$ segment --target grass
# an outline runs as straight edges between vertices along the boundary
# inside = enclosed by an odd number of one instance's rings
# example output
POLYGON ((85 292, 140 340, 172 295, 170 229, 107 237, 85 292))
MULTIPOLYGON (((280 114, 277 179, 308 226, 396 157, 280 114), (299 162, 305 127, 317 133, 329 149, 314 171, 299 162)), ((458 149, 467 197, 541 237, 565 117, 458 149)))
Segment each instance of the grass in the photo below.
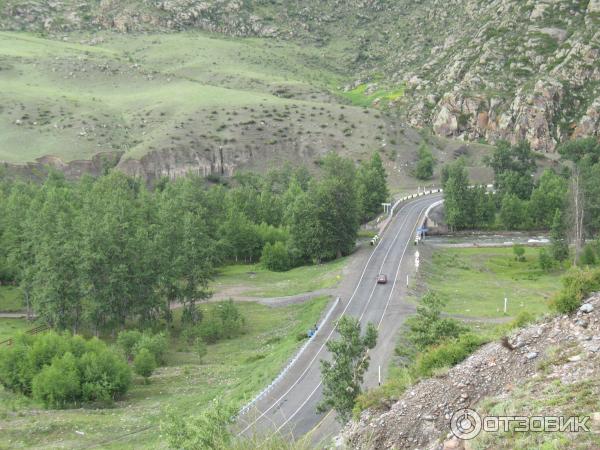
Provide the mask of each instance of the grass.
MULTIPOLYGON (((178 326, 173 329, 173 337, 167 366, 157 370, 146 385, 138 378, 124 399, 108 409, 44 410, 26 399, 0 389, 0 418, 3 430, 0 446, 17 447, 52 448, 60 447, 79 448, 96 445, 102 448, 165 448, 158 427, 165 407, 169 406, 185 415, 201 410, 215 397, 241 407, 273 379, 300 345, 296 337, 317 322, 328 300, 325 296, 303 303, 284 307, 272 308, 249 302, 237 304, 246 319, 246 331, 243 336, 208 346, 208 353, 200 363, 196 354, 177 338, 178 326), (135 432, 118 440, 114 437, 135 432), (136 433, 147 426, 152 426, 148 430, 136 433)), ((216 304, 206 304, 203 309, 214 308, 216 304)), ((179 310, 174 323, 178 324, 179 310)))
POLYGON ((22 311, 24 307, 21 292, 18 288, 10 286, 0 286, 0 312, 11 312, 22 311))
POLYGON ((315 48, 282 41, 275 44, 269 40, 230 38, 196 32, 132 35, 104 32, 93 34, 103 42, 93 46, 74 43, 89 40, 90 34, 70 34, 68 42, 40 38, 27 33, 0 32, 0 160, 15 163, 27 162, 51 154, 66 162, 90 158, 100 152, 123 151, 126 159, 138 159, 155 150, 218 148, 227 142, 242 142, 259 150, 268 142, 286 143, 295 134, 298 125, 304 135, 325 136, 336 141, 340 151, 345 130, 354 125, 358 137, 347 143, 360 156, 376 143, 377 125, 383 121, 364 117, 362 109, 331 104, 332 93, 347 76, 339 67, 329 66, 322 52, 315 48), (257 124, 249 130, 246 124, 251 122, 257 124))
MULTIPOLYGON (((550 381, 544 378, 528 382, 513 391, 508 397, 487 399, 477 410, 481 415, 506 416, 551 416, 578 417, 591 416, 598 413, 598 399, 600 395, 600 382, 597 378, 571 384, 563 384, 558 380, 550 381)), ((585 449, 600 448, 600 436, 597 432, 597 418, 595 422, 590 420, 587 424, 593 432, 510 432, 482 433, 470 442, 472 450, 481 450, 491 448, 500 450, 523 449, 558 450, 567 448, 572 449, 585 449)))
POLYGON ((366 84, 360 84, 359 86, 343 94, 344 97, 349 100, 353 105, 360 106, 372 106, 374 101, 376 100, 392 102, 397 100, 404 96, 405 86, 401 86, 392 90, 378 89, 368 95, 366 92, 368 85, 366 84))
POLYGON ((445 309, 447 313, 471 317, 492 318, 503 317, 504 296, 508 297, 508 315, 513 317, 524 311, 537 315, 547 312, 549 298, 561 288, 560 272, 547 273, 538 268, 539 248, 527 248, 524 262, 516 261, 511 248, 469 248, 467 249, 443 249, 435 251, 431 259, 423 263, 420 276, 427 288, 438 292, 449 301, 445 309))
MULTIPOLYGON (((36 325, 29 323, 26 319, 4 318, 0 318, 0 342, 10 338, 20 333, 30 329, 36 325)), ((2 348, 0 345, 0 349, 2 348)))
POLYGON ((298 267, 287 272, 273 272, 265 269, 259 265, 236 265, 228 266, 220 270, 219 274, 212 287, 217 290, 235 290, 244 296, 269 298, 274 297, 282 297, 305 293, 336 286, 340 279, 342 271, 348 261, 346 257, 331 262, 318 265, 298 267))

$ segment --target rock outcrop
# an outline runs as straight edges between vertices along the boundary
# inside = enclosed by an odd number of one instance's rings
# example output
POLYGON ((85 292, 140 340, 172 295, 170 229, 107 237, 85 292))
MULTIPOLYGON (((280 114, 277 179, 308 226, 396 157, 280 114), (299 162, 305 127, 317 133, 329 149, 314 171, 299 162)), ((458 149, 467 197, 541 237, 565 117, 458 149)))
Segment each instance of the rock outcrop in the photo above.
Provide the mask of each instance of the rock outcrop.
POLYGON ((337 439, 338 447, 356 450, 392 448, 397 449, 423 449, 438 450, 456 448, 464 448, 462 443, 449 435, 452 413, 467 407, 481 412, 481 401, 491 396, 509 396, 515 388, 533 380, 543 385, 556 381, 564 385, 571 385, 589 380, 598 380, 600 376, 600 294, 591 298, 572 316, 563 316, 519 330, 508 337, 505 342, 496 342, 485 345, 466 360, 439 377, 424 380, 413 386, 385 411, 364 411, 358 421, 351 422, 337 439))

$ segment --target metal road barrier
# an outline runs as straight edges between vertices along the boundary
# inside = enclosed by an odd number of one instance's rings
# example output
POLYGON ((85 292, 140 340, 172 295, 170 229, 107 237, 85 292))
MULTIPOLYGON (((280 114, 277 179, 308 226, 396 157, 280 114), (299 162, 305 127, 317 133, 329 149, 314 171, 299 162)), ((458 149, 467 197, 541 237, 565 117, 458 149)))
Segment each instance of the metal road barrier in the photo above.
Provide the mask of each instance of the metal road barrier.
POLYGON ((408 200, 420 197, 425 195, 429 195, 437 193, 442 193, 443 189, 439 188, 437 189, 432 189, 427 191, 423 191, 416 194, 406 195, 408 196, 403 197, 394 203, 394 204, 390 210, 390 216, 393 216, 397 206, 402 203, 408 200))
POLYGON ((282 380, 294 364, 295 364, 306 349, 315 338, 329 319, 334 310, 340 302, 340 297, 337 297, 332 306, 327 313, 324 318, 318 326, 316 331, 305 343, 287 365, 271 383, 267 388, 266 388, 251 401, 242 408, 235 417, 241 416, 247 413, 251 409, 253 405, 269 393, 274 388, 276 384, 282 380))

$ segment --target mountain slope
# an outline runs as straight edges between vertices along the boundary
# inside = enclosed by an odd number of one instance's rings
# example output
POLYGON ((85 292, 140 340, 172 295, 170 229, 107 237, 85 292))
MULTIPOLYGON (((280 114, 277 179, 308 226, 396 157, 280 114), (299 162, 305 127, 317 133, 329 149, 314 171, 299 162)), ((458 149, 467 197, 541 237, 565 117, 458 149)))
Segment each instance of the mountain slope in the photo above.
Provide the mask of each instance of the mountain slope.
MULTIPOLYGON (((245 38, 238 41, 240 56, 249 46, 268 47, 269 67, 278 66, 279 82, 256 71, 257 77, 238 76, 240 68, 231 64, 229 73, 211 77, 207 69, 202 74, 201 81, 215 86, 273 93, 282 87, 285 96, 286 77, 303 86, 302 99, 312 101, 311 94, 329 104, 346 103, 378 107, 393 123, 399 120, 416 127, 431 127, 437 135, 491 143, 501 139, 515 141, 526 138, 537 151, 553 152, 557 144, 572 136, 600 135, 600 0, 418 0, 308 0, 304 1, 278 0, 96 0, 88 2, 36 0, 1 0, 0 5, 0 29, 37 31, 52 39, 76 39, 94 43, 99 30, 120 31, 140 44, 142 32, 176 32, 201 30, 245 38)), ((205 44, 189 41, 181 42, 190 52, 175 46, 178 61, 175 75, 197 79, 205 54, 189 55, 205 44)), ((134 55, 143 53, 140 48, 123 48, 122 61, 137 63, 134 55)), ((159 62, 170 65, 172 60, 155 58, 153 70, 168 72, 159 62)), ((168 51, 168 46, 157 45, 154 53, 168 51)), ((218 71, 222 62, 207 59, 218 71)), ((145 48, 152 48, 151 40, 144 43, 145 48)), ((256 56, 255 71, 261 56, 256 56)))

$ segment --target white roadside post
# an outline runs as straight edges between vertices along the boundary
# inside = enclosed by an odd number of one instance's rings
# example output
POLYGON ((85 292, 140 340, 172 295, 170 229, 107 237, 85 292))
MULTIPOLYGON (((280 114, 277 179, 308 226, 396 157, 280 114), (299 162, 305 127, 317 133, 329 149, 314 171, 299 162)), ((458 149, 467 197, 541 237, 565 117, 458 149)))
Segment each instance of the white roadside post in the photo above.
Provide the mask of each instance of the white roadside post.
POLYGON ((504 314, 507 314, 507 311, 508 299, 506 296, 504 299, 504 314))

